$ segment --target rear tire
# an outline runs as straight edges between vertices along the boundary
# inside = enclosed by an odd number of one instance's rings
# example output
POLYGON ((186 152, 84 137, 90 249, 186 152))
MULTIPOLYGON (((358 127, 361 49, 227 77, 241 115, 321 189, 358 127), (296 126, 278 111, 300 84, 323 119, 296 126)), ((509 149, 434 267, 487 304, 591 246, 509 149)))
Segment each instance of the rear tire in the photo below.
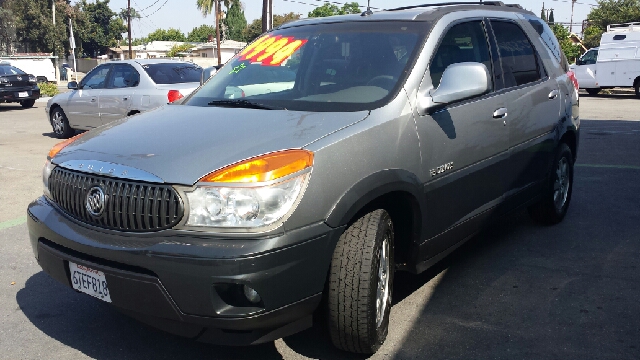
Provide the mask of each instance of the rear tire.
POLYGON ((552 171, 547 182, 542 192, 542 199, 537 203, 528 208, 530 216, 535 220, 545 224, 552 225, 561 222, 565 216, 569 206, 571 198, 573 183, 573 172, 574 168, 572 152, 566 143, 561 143, 558 148, 554 160, 552 171))
POLYGON ((60 107, 56 107, 51 111, 50 120, 54 134, 57 138, 64 139, 69 138, 75 134, 75 130, 70 127, 68 120, 64 112, 60 107))
POLYGON ((600 88, 587 88, 589 89, 585 89, 588 94, 594 96, 598 94, 601 90, 600 88))
POLYGON ((24 100, 20 101, 20 105, 24 108, 30 108, 34 106, 35 102, 34 98, 29 100, 24 100))
POLYGON ((634 85, 635 91, 635 93, 638 98, 640 98, 640 78, 637 78, 634 85))
POLYGON ((386 338, 388 331, 394 273, 394 233, 391 218, 385 210, 378 209, 363 216, 347 228, 340 238, 333 255, 328 284, 328 325, 333 344, 343 350, 356 353, 375 354, 386 338))

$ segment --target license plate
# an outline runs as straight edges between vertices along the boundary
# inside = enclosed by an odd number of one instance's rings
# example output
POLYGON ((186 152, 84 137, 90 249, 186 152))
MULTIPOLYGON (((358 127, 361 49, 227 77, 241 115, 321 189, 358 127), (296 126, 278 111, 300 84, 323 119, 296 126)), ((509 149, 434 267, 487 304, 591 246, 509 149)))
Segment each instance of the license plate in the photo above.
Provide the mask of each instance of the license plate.
POLYGON ((18 97, 22 98, 23 97, 28 97, 28 95, 29 97, 28 92, 19 92, 18 95, 18 97))
POLYGON ((103 272, 70 262, 69 261, 69 266, 71 277, 71 282, 74 289, 92 296, 107 302, 111 302, 110 294, 107 285, 106 279, 103 272))

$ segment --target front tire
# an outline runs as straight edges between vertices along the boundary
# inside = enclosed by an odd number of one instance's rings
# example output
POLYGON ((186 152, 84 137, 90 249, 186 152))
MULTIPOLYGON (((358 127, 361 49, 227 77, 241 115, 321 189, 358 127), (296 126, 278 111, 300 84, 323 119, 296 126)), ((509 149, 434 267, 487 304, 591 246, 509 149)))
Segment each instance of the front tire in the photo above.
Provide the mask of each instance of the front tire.
POLYGON ((329 277, 328 299, 329 328, 332 341, 335 346, 343 350, 356 353, 375 354, 386 338, 388 331, 394 273, 394 237, 393 224, 389 215, 385 210, 378 209, 363 216, 347 228, 340 238, 333 255, 329 277))
POLYGON ((565 216, 568 209, 571 198, 573 183, 574 166, 572 153, 567 144, 561 143, 558 148, 554 161, 552 171, 550 178, 545 187, 542 193, 542 198, 540 202, 529 207, 529 213, 533 219, 542 223, 550 225, 556 224, 562 221, 565 216))
POLYGON ((76 131, 70 127, 68 120, 64 112, 60 107, 56 107, 52 112, 51 110, 50 120, 54 134, 58 138, 63 139, 70 138, 76 131))
POLYGON ((35 102, 34 98, 29 100, 24 100, 20 101, 20 105, 24 108, 30 108, 34 106, 35 102))

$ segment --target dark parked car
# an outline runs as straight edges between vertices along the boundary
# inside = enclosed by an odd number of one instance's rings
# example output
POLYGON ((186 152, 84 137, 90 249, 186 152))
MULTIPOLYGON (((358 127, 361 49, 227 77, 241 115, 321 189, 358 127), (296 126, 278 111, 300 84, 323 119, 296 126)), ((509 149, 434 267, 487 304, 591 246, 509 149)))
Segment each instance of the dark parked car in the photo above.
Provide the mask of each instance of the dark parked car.
POLYGON ((44 270, 64 285, 110 303, 139 320, 174 333, 207 342, 226 344, 257 344, 286 336, 311 326, 314 312, 323 312, 334 344, 345 351, 375 353, 388 335, 395 272, 404 271, 418 273, 432 266, 495 219, 525 206, 538 221, 553 225, 563 220, 571 200, 574 162, 579 148, 578 87, 551 29, 531 12, 497 2, 470 5, 418 6, 359 15, 304 20, 288 23, 252 42, 183 102, 110 123, 61 143, 50 151, 44 170, 44 195, 28 206, 28 225, 35 256, 44 270))
POLYGON ((20 103, 23 108, 29 108, 33 106, 35 102, 40 96, 40 90, 37 84, 36 76, 28 74, 17 68, 8 64, 0 63, 0 103, 20 103))

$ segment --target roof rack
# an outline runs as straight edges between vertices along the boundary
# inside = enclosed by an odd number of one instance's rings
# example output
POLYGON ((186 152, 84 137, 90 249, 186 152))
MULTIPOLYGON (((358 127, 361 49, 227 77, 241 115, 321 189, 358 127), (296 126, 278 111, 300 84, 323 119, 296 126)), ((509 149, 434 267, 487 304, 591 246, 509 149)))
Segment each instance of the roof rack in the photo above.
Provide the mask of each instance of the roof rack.
POLYGON ((484 1, 480 0, 479 2, 464 1, 454 2, 448 2, 427 4, 415 5, 396 8, 389 9, 385 9, 385 11, 398 11, 412 9, 427 7, 445 6, 452 5, 476 5, 497 6, 501 6, 512 7, 516 8, 523 9, 520 5, 516 4, 505 4, 501 1, 484 1))
POLYGON ((640 22, 631 22, 629 23, 617 24, 613 24, 607 25, 607 32, 614 31, 635 31, 640 30, 640 22))

